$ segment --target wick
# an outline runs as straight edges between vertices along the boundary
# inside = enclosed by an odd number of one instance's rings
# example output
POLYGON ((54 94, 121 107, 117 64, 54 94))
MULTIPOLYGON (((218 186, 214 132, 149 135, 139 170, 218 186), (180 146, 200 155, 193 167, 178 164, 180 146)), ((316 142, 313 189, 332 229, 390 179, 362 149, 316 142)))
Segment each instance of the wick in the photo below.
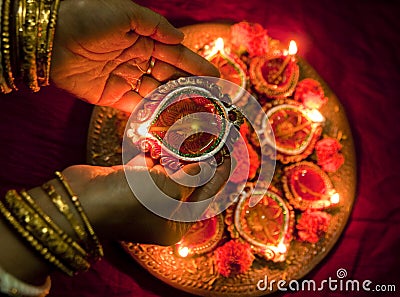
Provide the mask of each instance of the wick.
POLYGON ((278 137, 283 137, 302 130, 308 126, 308 125, 312 125, 311 124, 307 122, 308 123, 305 123, 294 128, 291 128, 290 130, 279 133, 274 134, 278 137))
POLYGON ((281 65, 280 68, 279 68, 277 73, 272 77, 271 81, 275 81, 275 79, 281 75, 292 58, 292 56, 290 55, 286 55, 286 57, 284 61, 281 65))

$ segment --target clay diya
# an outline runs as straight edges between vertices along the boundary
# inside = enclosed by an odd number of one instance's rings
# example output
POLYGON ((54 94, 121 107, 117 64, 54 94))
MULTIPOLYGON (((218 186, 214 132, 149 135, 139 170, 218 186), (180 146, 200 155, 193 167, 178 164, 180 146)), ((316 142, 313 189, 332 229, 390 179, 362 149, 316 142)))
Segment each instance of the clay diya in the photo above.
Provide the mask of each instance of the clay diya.
POLYGON ((237 205, 234 210, 228 208, 226 222, 233 238, 239 237, 250 244, 253 252, 266 259, 275 262, 280 262, 285 260, 286 256, 292 237, 294 222, 294 213, 290 205, 287 204, 281 196, 273 191, 269 190, 263 196, 261 200, 253 207, 249 207, 249 202, 248 195, 242 195, 237 205))
POLYGON ((181 257, 188 257, 196 255, 200 255, 211 251, 215 248, 220 241, 222 237, 224 229, 224 224, 222 215, 218 215, 208 219, 200 221, 194 224, 179 242, 174 247, 177 254, 181 257))
POLYGON ((240 87, 234 88, 230 94, 233 103, 236 103, 244 95, 247 81, 246 78, 247 67, 241 60, 239 57, 225 50, 224 40, 221 38, 216 39, 214 44, 209 51, 207 51, 203 54, 207 60, 208 60, 218 68, 221 74, 221 78, 231 82, 240 87))
POLYGON ((233 126, 239 128, 243 120, 241 113, 229 103, 230 99, 228 95, 222 93, 218 86, 204 78, 182 78, 170 82, 160 87, 147 98, 143 102, 132 114, 127 125, 126 135, 136 147, 147 153, 154 159, 160 159, 160 163, 176 170, 184 162, 195 162, 204 160, 221 153, 226 142, 233 141, 230 137, 230 130, 233 126))
POLYGON ((287 167, 284 170, 284 176, 282 180, 285 196, 293 207, 304 211, 308 209, 317 210, 321 210, 336 204, 339 203, 339 195, 335 190, 332 183, 327 174, 314 163, 304 161, 287 167))
POLYGON ((291 100, 285 100, 283 104, 278 104, 269 109, 264 117, 261 134, 263 138, 262 145, 266 144, 276 149, 276 153, 273 157, 285 164, 291 162, 297 162, 302 160, 311 154, 314 148, 316 142, 320 137, 322 130, 322 125, 325 120, 323 116, 316 110, 310 110, 291 100))
POLYGON ((249 68, 249 72, 250 80, 257 92, 271 98, 284 98, 290 96, 295 89, 299 78, 299 68, 296 62, 295 55, 297 51, 297 47, 294 41, 290 42, 289 50, 283 50, 279 56, 273 55, 269 55, 259 56, 252 59, 249 68))

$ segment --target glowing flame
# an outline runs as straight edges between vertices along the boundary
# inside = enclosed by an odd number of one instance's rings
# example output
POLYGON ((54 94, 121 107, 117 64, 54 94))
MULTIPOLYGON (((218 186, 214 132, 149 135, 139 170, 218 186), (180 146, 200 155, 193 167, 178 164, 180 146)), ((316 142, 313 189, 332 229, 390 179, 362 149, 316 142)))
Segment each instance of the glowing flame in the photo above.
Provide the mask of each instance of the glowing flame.
POLYGON ((296 42, 293 40, 291 40, 289 44, 288 53, 290 55, 294 55, 296 54, 298 50, 296 42))
POLYGON ((286 245, 282 243, 279 243, 277 247, 278 251, 283 254, 284 253, 286 253, 287 249, 286 245))
POLYGON ((216 51, 218 51, 222 52, 224 49, 224 42, 223 38, 220 37, 216 39, 214 48, 215 48, 216 51))
POLYGON ((310 119, 312 122, 317 123, 321 123, 325 121, 325 119, 323 115, 316 109, 310 109, 312 110, 307 110, 307 115, 310 119))
POLYGON ((334 193, 330 196, 330 200, 332 204, 336 204, 339 203, 340 199, 340 197, 339 193, 336 192, 334 193))
POLYGON ((214 45, 207 53, 205 58, 208 60, 211 60, 213 57, 219 53, 224 54, 224 42, 223 38, 220 37, 215 40, 214 45))
POLYGON ((187 247, 179 247, 178 250, 178 254, 182 257, 184 258, 188 256, 189 254, 189 248, 187 247))

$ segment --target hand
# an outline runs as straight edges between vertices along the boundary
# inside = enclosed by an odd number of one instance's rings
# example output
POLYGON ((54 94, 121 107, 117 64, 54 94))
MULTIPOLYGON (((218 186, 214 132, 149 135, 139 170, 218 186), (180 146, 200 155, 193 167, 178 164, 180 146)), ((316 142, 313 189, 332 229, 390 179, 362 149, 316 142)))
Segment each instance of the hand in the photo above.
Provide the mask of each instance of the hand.
MULTIPOLYGON (((83 165, 68 167, 63 173, 69 181, 71 186, 81 199, 82 203, 94 225, 99 237, 116 240, 124 240, 142 243, 150 243, 164 245, 170 245, 178 242, 192 224, 188 223, 180 223, 167 220, 151 212, 138 201, 131 191, 124 175, 124 171, 121 166, 111 167, 99 167, 83 165)), ((154 188, 147 184, 142 182, 149 197, 156 197, 162 191, 172 198, 191 202, 204 200, 213 196, 223 187, 229 176, 230 170, 230 159, 226 159, 216 170, 215 174, 211 178, 210 171, 204 170, 199 176, 199 181, 211 179, 201 187, 185 187, 175 181, 181 179, 180 174, 184 172, 189 175, 197 175, 200 168, 199 164, 188 164, 174 174, 174 180, 167 175, 165 169, 160 165, 155 165, 151 159, 147 159, 147 164, 139 164, 136 157, 125 172, 139 180, 144 179, 145 170, 149 172, 158 188, 154 188)))
POLYGON ((61 2, 54 43, 51 70, 51 79, 55 85, 90 103, 118 108, 129 113, 143 97, 166 80, 188 75, 200 75, 219 76, 218 70, 207 61, 201 57, 180 44, 183 39, 183 33, 175 28, 163 17, 128 0, 67 0, 61 2), (154 66, 150 66, 152 57, 155 58, 154 66))

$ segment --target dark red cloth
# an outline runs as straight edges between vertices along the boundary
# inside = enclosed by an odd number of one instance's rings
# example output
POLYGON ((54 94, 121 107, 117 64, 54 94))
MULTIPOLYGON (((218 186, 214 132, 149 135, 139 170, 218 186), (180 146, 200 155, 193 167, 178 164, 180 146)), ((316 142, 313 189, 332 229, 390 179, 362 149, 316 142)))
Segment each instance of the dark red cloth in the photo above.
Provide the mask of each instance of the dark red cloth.
MULTIPOLYGON (((370 280, 376 284, 395 284, 400 291, 400 165, 399 158, 400 136, 400 108, 398 90, 400 62, 399 54, 400 34, 399 10, 395 1, 324 1, 318 0, 300 1, 292 0, 280 1, 259 0, 237 1, 208 0, 198 1, 194 0, 148 1, 141 3, 161 13, 178 26, 222 20, 259 22, 268 29, 270 35, 285 42, 295 38, 299 45, 299 52, 325 79, 344 105, 353 130, 358 160, 358 187, 355 205, 346 229, 336 246, 324 261, 317 266, 306 278, 320 281, 329 277, 336 278, 336 272, 340 267, 348 271, 347 279, 370 280)), ((40 184, 50 178, 54 170, 63 168, 68 165, 85 162, 86 137, 91 107, 54 88, 47 88, 37 94, 30 95, 20 93, 0 97, 0 154, 1 158, 0 185, 2 190, 12 187, 28 187, 40 184)), ((134 296, 190 296, 166 285, 149 275, 115 245, 110 246, 118 257, 98 263, 90 272, 72 279, 58 275, 54 276, 51 297, 78 296, 82 297, 107 296, 129 297, 134 296), (124 263, 130 263, 127 268, 122 268, 124 263)), ((318 295, 338 296, 345 293, 324 291, 318 295)), ((310 292, 296 292, 295 296, 309 296, 310 292)), ((346 295, 355 295, 354 291, 346 295)))

